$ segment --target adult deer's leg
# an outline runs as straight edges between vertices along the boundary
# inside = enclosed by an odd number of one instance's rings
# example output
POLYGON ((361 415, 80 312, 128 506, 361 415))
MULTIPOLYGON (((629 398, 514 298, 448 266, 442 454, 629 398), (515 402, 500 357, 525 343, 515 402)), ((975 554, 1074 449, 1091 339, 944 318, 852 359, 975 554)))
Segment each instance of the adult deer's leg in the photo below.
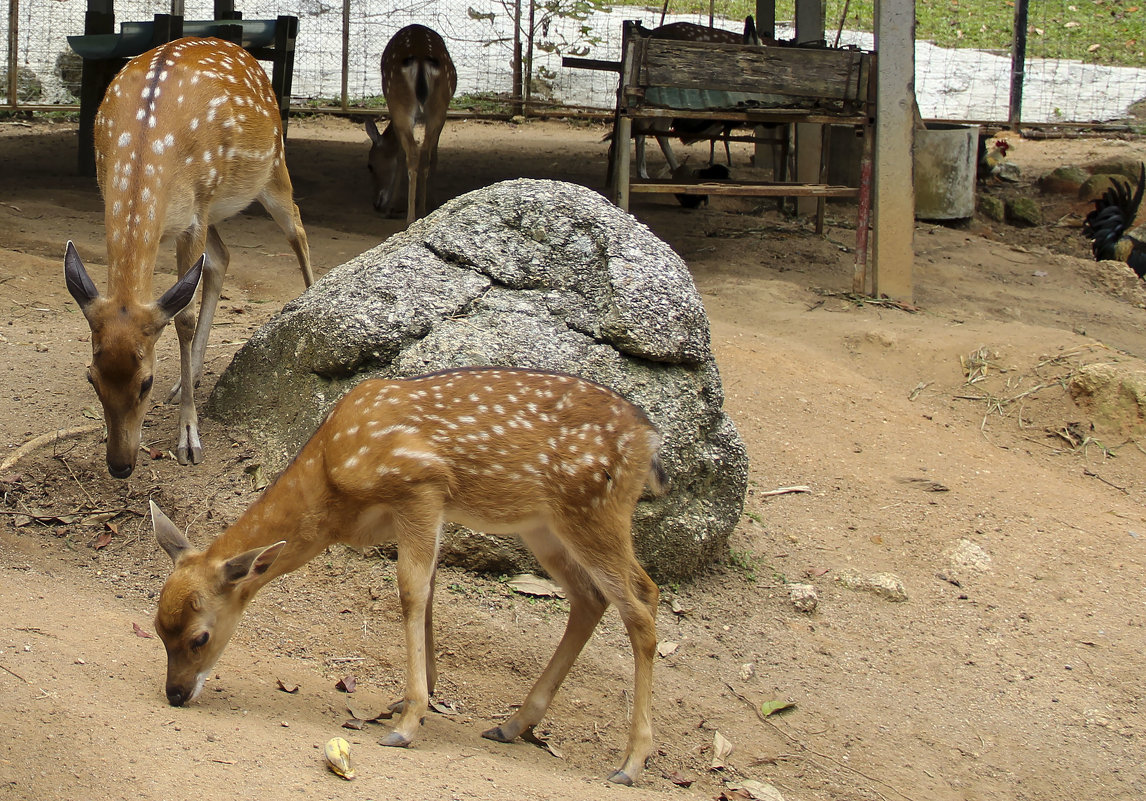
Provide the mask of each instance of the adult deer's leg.
POLYGON ((293 199, 293 189, 285 161, 281 159, 268 185, 260 195, 258 199, 282 230, 295 253, 303 275, 305 286, 309 288, 314 282, 307 236, 301 222, 299 210, 293 199))
MULTIPOLYGON (((189 302, 175 317, 174 321, 179 341, 180 357, 180 377, 168 398, 169 402, 179 395, 179 432, 175 454, 180 464, 199 464, 202 460, 202 450, 198 429, 198 419, 194 399, 195 376, 194 371, 194 341, 201 326, 189 302)), ((197 226, 179 236, 176 243, 178 271, 181 278, 190 267, 193 259, 204 252, 209 238, 207 230, 197 226)), ((217 274, 216 257, 221 254, 207 252, 201 282, 201 313, 208 310, 212 317, 218 294, 210 301, 211 286, 216 285, 221 289, 222 276, 217 274)), ((204 330, 209 330, 210 320, 204 330)))

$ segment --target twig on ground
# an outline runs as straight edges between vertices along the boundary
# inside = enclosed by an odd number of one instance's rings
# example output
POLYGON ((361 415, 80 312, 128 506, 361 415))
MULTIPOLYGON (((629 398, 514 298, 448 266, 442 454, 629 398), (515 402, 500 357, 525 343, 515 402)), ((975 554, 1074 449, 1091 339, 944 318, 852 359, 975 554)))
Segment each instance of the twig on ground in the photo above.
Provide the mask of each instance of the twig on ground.
MULTIPOLYGON (((815 751, 781 728, 773 721, 761 713, 759 707, 725 681, 725 686, 732 694, 751 708, 761 722, 769 726, 798 749, 803 752, 828 761, 837 767, 851 772, 869 781, 883 786, 908 801, 915 801, 910 797, 887 782, 865 773, 829 755, 815 751)), ((884 797, 879 791, 873 788, 872 792, 884 797)))
POLYGON ((87 498, 93 509, 98 506, 90 494, 84 486, 68 462, 61 455, 57 459, 64 465, 83 493, 87 498))
POLYGON ((28 680, 19 674, 13 671, 0 663, 0 669, 22 681, 26 684, 29 684, 28 680))
POLYGON ((102 428, 103 422, 65 429, 59 429, 42 434, 23 444, 0 463, 0 474, 9 469, 31 452, 41 447, 66 439, 87 434, 102 428))
POLYGON ((1084 468, 1082 475, 1096 478, 1101 482, 1113 488, 1118 490, 1124 494, 1129 495, 1131 491, 1126 488, 1113 483, 1088 468, 1084 468))
POLYGON ((870 305, 896 309, 910 313, 916 313, 920 311, 919 307, 900 301, 888 298, 877 298, 850 292, 839 292, 817 289, 816 293, 826 297, 833 297, 848 300, 860 306, 870 305))
POLYGON ((811 487, 806 485, 793 485, 795 486, 780 487, 775 489, 763 491, 755 494, 762 497, 773 496, 792 493, 804 493, 811 492, 811 487))

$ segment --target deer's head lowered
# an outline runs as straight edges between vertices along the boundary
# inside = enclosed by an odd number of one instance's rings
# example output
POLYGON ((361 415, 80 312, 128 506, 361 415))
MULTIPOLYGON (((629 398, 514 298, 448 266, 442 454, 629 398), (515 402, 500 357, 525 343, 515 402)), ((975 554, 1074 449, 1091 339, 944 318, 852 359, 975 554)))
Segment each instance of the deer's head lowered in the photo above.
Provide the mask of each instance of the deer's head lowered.
POLYGON ((180 706, 194 699, 200 692, 206 678, 231 638, 246 607, 258 588, 260 580, 280 554, 285 542, 252 549, 230 558, 216 559, 209 552, 196 550, 181 532, 152 501, 150 505, 154 531, 161 547, 171 556, 175 566, 161 592, 154 626, 164 644, 167 654, 166 696, 171 706, 180 706))
POLYGON ((154 378, 156 342, 167 323, 193 299, 205 263, 203 257, 156 302, 145 304, 113 295, 106 297, 101 295, 90 278, 73 244, 68 241, 65 257, 65 278, 68 291, 80 307, 91 329, 92 359, 86 375, 103 407, 108 436, 106 457, 109 472, 115 478, 127 478, 134 469, 140 444, 142 420, 148 407, 154 378))

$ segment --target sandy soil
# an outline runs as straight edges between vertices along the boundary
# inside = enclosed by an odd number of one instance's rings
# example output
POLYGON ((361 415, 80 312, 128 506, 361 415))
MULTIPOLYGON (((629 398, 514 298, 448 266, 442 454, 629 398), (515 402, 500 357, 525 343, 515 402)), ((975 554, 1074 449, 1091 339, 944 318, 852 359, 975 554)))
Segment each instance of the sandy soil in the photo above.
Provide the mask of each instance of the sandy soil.
MULTIPOLYGON (((455 712, 431 715, 413 749, 379 748, 382 724, 343 730, 348 704, 380 709, 401 687, 403 657, 392 563, 337 548, 268 588, 255 602, 199 701, 176 710, 163 703, 164 650, 151 632, 154 599, 170 566, 151 534, 145 506, 152 497, 200 544, 209 541, 253 499, 254 450, 235 433, 204 420, 205 463, 184 469, 164 455, 173 445, 175 409, 157 405, 148 416, 143 439, 156 450, 127 482, 107 476, 98 431, 34 451, 0 480, 0 799, 133 798, 587 799, 718 798, 746 780, 772 783, 787 799, 1134 799, 1146 797, 1143 628, 1146 623, 1146 454, 1125 429, 1097 427, 1064 388, 1065 379, 1086 362, 1140 363, 1146 355, 1146 292, 1130 272, 1087 260, 1073 201, 1044 197, 1026 185, 1010 190, 1039 196, 1050 223, 1034 230, 983 224, 916 227, 915 311, 849 300, 853 209, 833 205, 825 238, 767 205, 728 199, 688 212, 666 197, 634 209, 688 261, 709 310, 730 412, 747 443, 752 463, 750 494, 727 561, 689 586, 664 586, 658 633, 668 646, 656 667, 654 713, 658 750, 636 789, 607 786, 626 737, 631 658, 619 619, 610 612, 558 696, 542 731, 560 757, 529 744, 492 744, 478 735, 517 703, 548 657, 565 621, 563 602, 514 596, 500 579, 441 571, 437 607, 442 698, 455 712), (323 768, 320 745, 335 734, 351 741, 359 779, 347 785, 323 768), (854 574, 893 573, 909 598, 899 603, 847 585, 854 574), (818 590, 818 611, 798 613, 788 598, 792 581, 818 590), (735 747, 722 769, 711 769, 717 731, 735 747), (756 709, 775 698, 796 706, 764 720, 756 709), (334 688, 349 673, 359 682, 353 697, 334 688), (806 484, 807 493, 767 493, 806 484)), ((63 243, 72 238, 100 287, 105 279, 102 206, 93 181, 76 176, 73 124, 0 125, 0 459, 37 434, 98 421, 98 404, 82 376, 90 351, 88 328, 62 284, 63 243)), ((364 133, 341 120, 292 120, 288 155, 319 274, 398 230, 369 207, 364 133)), ((437 199, 523 174, 602 186, 606 148, 598 125, 467 123, 447 125, 441 148, 437 199)), ((222 226, 233 258, 200 400, 243 339, 303 288, 293 257, 273 223, 259 210, 222 226)), ((1011 154, 1029 179, 1058 164, 1146 153, 1140 141, 1017 142, 1011 154)), ((179 365, 172 332, 161 340, 158 387, 171 386, 179 365)), ((163 262, 157 285, 171 280, 173 256, 163 262)))

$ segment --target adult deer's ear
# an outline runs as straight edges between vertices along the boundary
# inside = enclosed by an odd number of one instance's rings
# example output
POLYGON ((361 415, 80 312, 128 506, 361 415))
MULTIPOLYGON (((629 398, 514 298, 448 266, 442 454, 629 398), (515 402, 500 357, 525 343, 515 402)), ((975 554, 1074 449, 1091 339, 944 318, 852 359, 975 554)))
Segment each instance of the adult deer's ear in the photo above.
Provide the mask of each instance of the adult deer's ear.
POLYGON ((86 270, 73 243, 69 240, 66 245, 65 258, 65 281, 69 293, 77 303, 85 315, 92 302, 99 298, 99 293, 86 270))
POLYGON ((178 563, 183 554, 193 549, 193 547, 184 534, 175 525, 159 508, 153 501, 149 501, 153 525, 153 530, 160 545, 171 558, 174 563, 178 563))
POLYGON ((165 325, 180 311, 191 302, 200 281, 205 264, 206 254, 203 254, 185 275, 176 282, 159 300, 156 305, 161 315, 161 325, 165 325))

